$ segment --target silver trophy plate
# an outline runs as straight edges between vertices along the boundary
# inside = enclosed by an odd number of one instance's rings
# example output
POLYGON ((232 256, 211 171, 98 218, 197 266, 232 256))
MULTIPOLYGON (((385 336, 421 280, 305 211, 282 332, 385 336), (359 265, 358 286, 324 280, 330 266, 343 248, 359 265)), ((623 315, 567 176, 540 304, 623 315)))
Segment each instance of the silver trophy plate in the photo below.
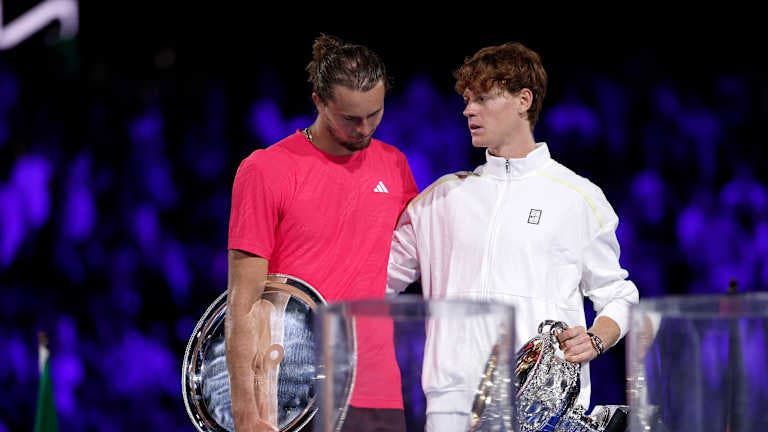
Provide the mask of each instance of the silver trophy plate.
MULTIPOLYGON (((315 395, 316 374, 315 367, 315 337, 313 329, 314 314, 317 306, 326 303, 320 293, 305 282, 292 276, 270 273, 261 299, 269 302, 268 318, 263 318, 260 326, 270 334, 272 343, 267 352, 265 367, 272 375, 268 404, 274 418, 268 419, 283 432, 300 431, 311 421, 317 410, 315 395)), ((199 432, 234 432, 224 335, 227 295, 225 291, 211 304, 198 322, 188 342, 182 367, 182 390, 187 413, 199 432)), ((356 350, 353 337, 349 342, 350 350, 356 350)), ((351 394, 352 381, 346 391, 351 394)))

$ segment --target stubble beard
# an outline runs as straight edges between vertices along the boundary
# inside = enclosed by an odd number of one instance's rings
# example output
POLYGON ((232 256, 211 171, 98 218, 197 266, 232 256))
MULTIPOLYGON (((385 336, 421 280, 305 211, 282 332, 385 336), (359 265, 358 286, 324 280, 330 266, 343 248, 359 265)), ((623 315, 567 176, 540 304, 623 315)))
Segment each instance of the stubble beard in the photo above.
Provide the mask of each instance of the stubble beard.
POLYGON ((343 147, 348 150, 352 152, 356 152, 362 150, 366 148, 370 145, 372 138, 368 137, 361 141, 351 141, 343 140, 333 129, 329 127, 329 131, 332 137, 343 147))

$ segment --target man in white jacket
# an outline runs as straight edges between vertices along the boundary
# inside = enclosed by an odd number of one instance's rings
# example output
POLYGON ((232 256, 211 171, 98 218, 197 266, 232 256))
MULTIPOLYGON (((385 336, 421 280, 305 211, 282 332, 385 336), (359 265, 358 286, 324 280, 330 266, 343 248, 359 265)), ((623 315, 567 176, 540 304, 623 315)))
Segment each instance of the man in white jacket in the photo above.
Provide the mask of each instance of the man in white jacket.
MULTIPOLYGON (((547 144, 534 139, 533 132, 546 90, 547 77, 538 54, 518 42, 483 48, 467 60, 455 73, 457 92, 463 96, 473 146, 486 148, 486 163, 471 172, 459 172, 442 177, 412 200, 400 219, 393 238, 388 275, 388 293, 398 293, 420 278, 425 298, 459 298, 506 302, 516 307, 516 343, 520 344, 534 336, 540 322, 549 319, 566 322, 570 328, 558 337, 567 361, 583 364, 578 404, 589 407, 590 385, 588 363, 627 334, 629 305, 638 302, 638 291, 619 262, 619 246, 615 233, 619 219, 599 187, 552 159, 547 144), (587 331, 584 310, 584 296, 592 300, 598 316, 587 331)), ((477 340, 492 341, 479 325, 475 332, 465 330, 459 338, 454 334, 428 335, 422 383, 427 399, 427 431, 466 430, 475 390, 491 347, 470 353, 457 347, 465 343, 477 347, 477 340)))

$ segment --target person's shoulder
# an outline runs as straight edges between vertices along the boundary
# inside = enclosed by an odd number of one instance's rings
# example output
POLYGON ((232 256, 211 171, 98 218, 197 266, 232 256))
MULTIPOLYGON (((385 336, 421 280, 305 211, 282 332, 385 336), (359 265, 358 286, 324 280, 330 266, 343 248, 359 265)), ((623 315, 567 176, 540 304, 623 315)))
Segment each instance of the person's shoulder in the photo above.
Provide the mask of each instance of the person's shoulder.
POLYGON ((240 169, 264 169, 274 165, 283 159, 284 155, 283 156, 279 150, 277 151, 271 147, 266 147, 268 148, 257 149, 252 152, 240 162, 240 169))
POLYGON ((471 171, 456 171, 458 172, 449 173, 442 176, 425 189, 425 192, 429 190, 438 190, 449 185, 454 182, 467 180, 467 179, 478 176, 477 174, 471 171))
POLYGON ((576 172, 562 164, 552 159, 552 163, 547 167, 539 171, 546 176, 577 193, 591 197, 604 199, 604 195, 601 188, 588 178, 576 172))
POLYGON ((467 180, 474 177, 478 177, 476 173, 469 171, 460 171, 443 175, 427 187, 412 200, 410 204, 411 206, 415 206, 433 201, 435 199, 444 195, 454 188, 460 186, 467 180))
POLYGON ((254 170, 267 171, 283 167, 290 162, 291 153, 289 150, 294 143, 295 139, 294 135, 291 135, 267 147, 254 150, 240 162, 239 170, 254 170))
POLYGON ((546 169, 541 171, 550 175, 553 180, 562 186, 585 206, 585 208, 589 208, 589 212, 595 214, 602 227, 607 222, 617 219, 616 214, 602 189, 590 179, 555 161, 546 169))

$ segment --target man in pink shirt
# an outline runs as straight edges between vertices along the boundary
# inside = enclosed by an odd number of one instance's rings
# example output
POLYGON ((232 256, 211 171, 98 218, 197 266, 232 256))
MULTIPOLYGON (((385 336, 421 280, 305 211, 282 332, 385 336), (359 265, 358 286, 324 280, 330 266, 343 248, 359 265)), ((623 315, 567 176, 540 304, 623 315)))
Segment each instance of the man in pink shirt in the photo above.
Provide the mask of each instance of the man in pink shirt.
MULTIPOLYGON (((287 274, 302 279, 318 290, 328 302, 384 297, 388 257, 393 230, 401 211, 417 191, 407 160, 399 150, 372 137, 383 116, 387 79, 385 67, 377 55, 364 46, 347 44, 333 37, 322 35, 313 44, 313 59, 306 68, 313 87, 312 98, 318 113, 314 123, 265 149, 255 151, 241 162, 234 180, 228 242, 229 255, 228 302, 226 322, 226 350, 231 389, 232 410, 237 431, 278 430, 259 417, 253 389, 252 361, 257 353, 253 341, 257 330, 246 317, 262 294, 267 273, 287 274)), ((383 431, 405 431, 399 369, 395 361, 392 327, 384 328, 358 323, 358 354, 356 380, 343 430, 365 430, 369 425, 383 431)))

